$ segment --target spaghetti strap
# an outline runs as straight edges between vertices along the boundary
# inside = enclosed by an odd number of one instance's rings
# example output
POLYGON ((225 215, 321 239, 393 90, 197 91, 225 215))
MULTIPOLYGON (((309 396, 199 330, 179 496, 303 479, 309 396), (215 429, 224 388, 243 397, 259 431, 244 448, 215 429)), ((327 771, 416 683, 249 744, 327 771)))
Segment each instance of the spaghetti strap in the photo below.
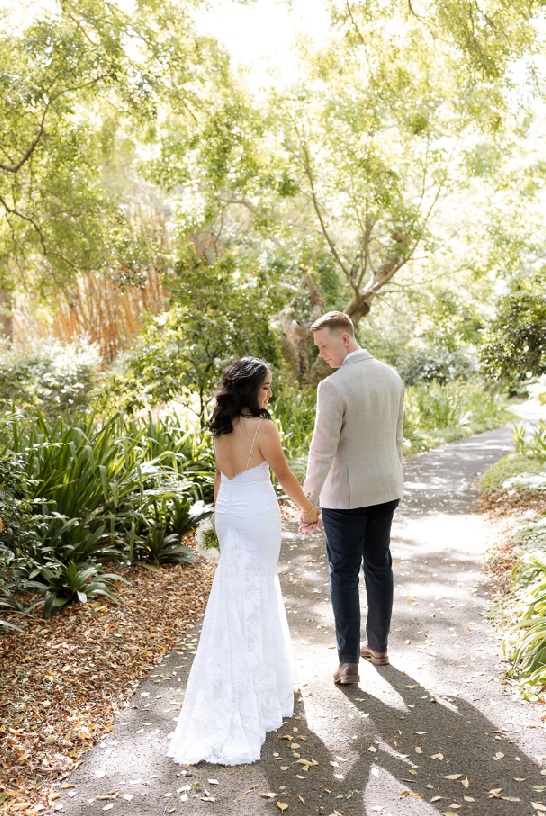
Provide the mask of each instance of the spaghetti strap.
POLYGON ((260 425, 263 420, 263 416, 258 422, 254 436, 250 450, 247 463, 245 470, 246 471, 248 470, 253 450, 257 435, 260 425))

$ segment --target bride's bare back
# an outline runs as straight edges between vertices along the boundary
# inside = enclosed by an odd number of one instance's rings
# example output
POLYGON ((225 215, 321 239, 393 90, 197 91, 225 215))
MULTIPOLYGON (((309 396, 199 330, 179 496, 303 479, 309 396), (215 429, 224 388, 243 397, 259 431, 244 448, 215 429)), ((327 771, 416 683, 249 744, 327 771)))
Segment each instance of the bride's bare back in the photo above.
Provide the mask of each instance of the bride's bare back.
POLYGON ((258 430, 259 424, 272 421, 258 417, 241 417, 233 418, 233 430, 231 434, 224 434, 215 438, 215 455, 217 469, 223 473, 229 480, 248 469, 254 468, 266 460, 260 450, 259 441, 260 432, 258 430))

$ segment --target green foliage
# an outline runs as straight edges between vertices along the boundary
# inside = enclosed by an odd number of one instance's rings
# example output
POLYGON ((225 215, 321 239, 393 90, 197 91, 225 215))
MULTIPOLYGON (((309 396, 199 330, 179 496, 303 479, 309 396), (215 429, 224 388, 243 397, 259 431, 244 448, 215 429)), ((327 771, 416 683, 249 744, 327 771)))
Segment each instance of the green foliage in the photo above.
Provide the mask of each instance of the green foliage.
POLYGON ((67 283, 76 273, 98 268, 124 270, 126 280, 133 277, 156 256, 162 261, 166 253, 156 238, 133 228, 142 186, 142 163, 137 154, 156 137, 157 122, 169 111, 180 119, 181 110, 193 123, 196 111, 208 103, 206 87, 211 76, 221 87, 226 70, 218 71, 223 57, 212 38, 196 36, 192 15, 194 4, 174 1, 136 3, 130 11, 98 0, 65 0, 35 9, 16 1, 3 11, 0 38, 0 102, 3 113, 0 140, 0 283, 10 288, 18 286, 18 271, 24 270, 26 282, 42 293, 67 283), (126 190, 132 199, 128 206, 124 194, 126 190))
POLYGON ((101 570, 101 565, 96 566, 70 561, 66 564, 57 560, 46 563, 39 571, 41 581, 29 580, 26 586, 33 587, 44 596, 42 611, 44 616, 54 613, 67 604, 77 600, 81 603, 86 603, 89 597, 96 595, 103 596, 116 603, 116 599, 109 587, 114 581, 123 581, 127 583, 121 576, 107 573, 101 570))
POLYGON ((525 686, 545 687, 546 683, 546 553, 536 551, 523 554, 512 573, 513 581, 519 585, 519 593, 525 605, 523 614, 511 633, 518 638, 511 657, 513 666, 509 673, 514 676, 525 686))
POLYGON ((458 379, 470 379, 476 374, 477 366, 469 354, 462 349, 452 351, 443 346, 435 344, 410 348, 403 354, 396 367, 406 385, 414 385, 420 382, 430 382, 435 381, 442 384, 458 379))
MULTIPOLYGON (((512 416, 506 409, 506 402, 502 396, 484 389, 482 383, 467 383, 456 380, 442 385, 436 382, 406 387, 404 418, 404 454, 411 455, 429 449, 437 445, 498 427, 504 423, 512 416)), ((304 478, 308 452, 314 425, 316 393, 309 389, 281 389, 274 397, 272 411, 280 430, 287 457, 293 470, 299 478, 304 478)))
POLYGON ((442 443, 451 441, 498 427, 506 422, 510 415, 507 411, 505 400, 498 394, 484 389, 483 384, 454 381, 442 385, 438 384, 409 386, 406 390, 404 416, 404 452, 409 455, 426 450, 442 443))
POLYGON ((262 357, 272 364, 278 361, 278 350, 275 336, 269 323, 267 290, 259 279, 237 268, 235 257, 225 257, 222 262, 210 265, 196 259, 189 249, 187 263, 178 265, 175 278, 171 280, 171 303, 169 311, 149 319, 134 347, 125 355, 121 363, 121 382, 119 371, 114 372, 101 393, 102 400, 109 400, 113 391, 121 395, 127 407, 154 404, 176 399, 192 407, 192 396, 196 391, 199 399, 198 413, 202 420, 213 389, 218 383, 222 369, 238 357, 250 354, 262 357))
POLYGON ((534 478, 544 472, 544 464, 536 459, 531 459, 524 453, 511 453, 496 462, 489 468, 480 480, 480 489, 485 493, 489 493, 503 489, 508 489, 514 485, 513 479, 517 479, 521 486, 524 482, 528 485, 532 484, 534 478))
POLYGON ((291 468, 301 482, 305 478, 307 460, 314 424, 316 405, 316 391, 311 389, 281 386, 275 390, 272 401, 272 414, 280 433, 284 450, 291 468))
POLYGON ((70 344, 64 344, 59 341, 50 339, 34 343, 32 347, 17 351, 6 344, 0 344, 0 402, 8 406, 12 403, 16 403, 19 409, 38 407, 47 414, 57 414, 65 410, 85 406, 95 383, 101 360, 97 346, 84 338, 70 344))
POLYGON ((516 427, 513 435, 517 453, 522 454, 531 459, 536 459, 543 463, 546 463, 546 420, 540 419, 536 424, 527 429, 523 424, 516 427))
POLYGON ((211 500, 213 485, 213 457, 209 440, 187 431, 176 417, 137 419, 118 414, 101 422, 86 412, 51 420, 37 412, 29 418, 14 414, 3 417, 0 450, 0 515, 3 525, 0 535, 1 554, 9 580, 4 586, 4 595, 14 598, 17 591, 39 590, 46 597, 44 612, 54 611, 68 602, 95 594, 110 596, 110 582, 119 579, 103 569, 103 563, 173 562, 188 563, 195 559, 192 551, 180 543, 180 536, 193 528, 206 510, 203 500, 211 500))
POLYGON ((544 293, 543 274, 532 281, 516 281, 509 293, 501 297, 497 305, 496 315, 484 333, 484 342, 480 354, 483 373, 490 379, 503 382, 510 386, 515 386, 546 373, 546 297, 544 293))

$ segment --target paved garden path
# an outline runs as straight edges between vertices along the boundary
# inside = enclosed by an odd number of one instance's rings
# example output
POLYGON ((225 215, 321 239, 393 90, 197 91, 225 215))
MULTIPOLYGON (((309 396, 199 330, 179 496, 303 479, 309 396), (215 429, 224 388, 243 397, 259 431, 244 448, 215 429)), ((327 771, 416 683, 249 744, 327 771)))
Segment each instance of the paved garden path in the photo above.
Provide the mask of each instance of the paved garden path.
POLYGON ((62 796, 66 816, 87 816, 108 811, 114 816, 181 814, 225 816, 336 814, 347 816, 434 816, 445 813, 478 816, 510 816, 546 812, 546 742, 544 728, 532 706, 513 699, 503 683, 499 638, 486 619, 488 601, 481 570, 485 545, 483 521, 471 512, 476 496, 475 476, 512 447, 509 429, 500 429, 413 458, 406 467, 406 497, 395 517, 392 548, 395 561, 395 611, 390 646, 392 665, 378 670, 361 661, 361 686, 335 687, 330 676, 337 663, 322 538, 301 539, 293 524, 285 535, 279 571, 297 656, 301 692, 297 696, 296 715, 277 733, 269 734, 259 763, 231 768, 201 764, 185 771, 164 756, 181 702, 198 634, 197 626, 138 688, 131 705, 120 713, 113 731, 93 748, 69 780, 75 787, 62 796))

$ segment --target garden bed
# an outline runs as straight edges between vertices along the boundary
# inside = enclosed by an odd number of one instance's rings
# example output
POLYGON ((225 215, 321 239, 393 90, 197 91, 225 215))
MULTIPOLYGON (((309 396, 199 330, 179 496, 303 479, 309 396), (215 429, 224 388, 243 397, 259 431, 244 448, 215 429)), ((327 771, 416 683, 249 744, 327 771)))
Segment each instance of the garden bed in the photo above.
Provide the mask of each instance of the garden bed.
POLYGON ((140 678, 145 677, 204 611, 215 567, 201 558, 194 565, 167 565, 153 571, 137 566, 124 575, 130 580, 130 585, 117 585, 118 606, 102 599, 67 607, 53 617, 24 616, 13 613, 4 616, 19 626, 22 631, 0 637, 0 812, 33 816, 50 808, 54 809, 66 774, 81 762, 83 754, 105 733, 111 731, 116 713, 131 697, 140 678))

